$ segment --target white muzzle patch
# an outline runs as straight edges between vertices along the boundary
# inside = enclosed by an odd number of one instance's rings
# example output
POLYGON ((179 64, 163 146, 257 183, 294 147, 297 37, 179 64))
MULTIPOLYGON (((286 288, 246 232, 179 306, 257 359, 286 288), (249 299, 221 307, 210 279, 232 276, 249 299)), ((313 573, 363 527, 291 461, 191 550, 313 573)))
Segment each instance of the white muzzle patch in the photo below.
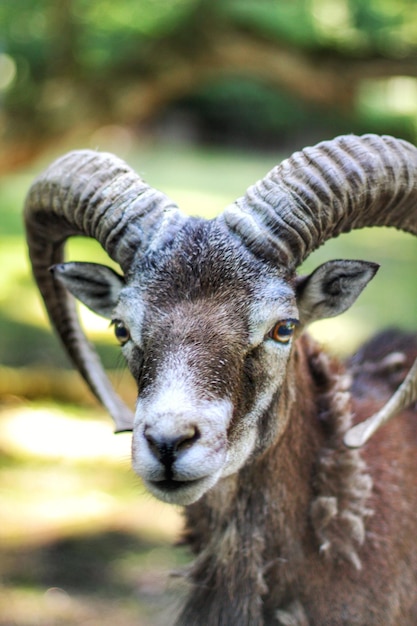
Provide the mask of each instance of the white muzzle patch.
POLYGON ((168 359, 151 388, 137 403, 132 444, 132 462, 134 470, 143 480, 149 491, 161 500, 182 505, 194 502, 216 483, 222 474, 228 455, 227 430, 232 416, 233 406, 229 399, 208 399, 199 397, 198 386, 193 378, 193 373, 186 364, 187 360, 178 353, 168 359))

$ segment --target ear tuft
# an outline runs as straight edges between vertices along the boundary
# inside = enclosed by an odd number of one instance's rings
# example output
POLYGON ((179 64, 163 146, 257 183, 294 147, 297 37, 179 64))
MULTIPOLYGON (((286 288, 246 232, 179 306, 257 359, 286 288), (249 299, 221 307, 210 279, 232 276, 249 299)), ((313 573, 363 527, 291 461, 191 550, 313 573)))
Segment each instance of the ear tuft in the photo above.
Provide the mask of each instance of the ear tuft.
POLYGON ((348 260, 334 260, 319 266, 312 274, 297 278, 296 293, 301 323, 304 325, 322 319, 339 315, 348 309, 355 301, 367 284, 375 275, 379 268, 378 264, 364 261, 348 260))
POLYGON ((50 268, 50 271, 59 282, 63 285, 78 299, 89 308, 99 315, 111 319, 113 311, 117 303, 121 290, 125 285, 124 279, 110 268, 99 264, 75 262, 56 264, 50 268))

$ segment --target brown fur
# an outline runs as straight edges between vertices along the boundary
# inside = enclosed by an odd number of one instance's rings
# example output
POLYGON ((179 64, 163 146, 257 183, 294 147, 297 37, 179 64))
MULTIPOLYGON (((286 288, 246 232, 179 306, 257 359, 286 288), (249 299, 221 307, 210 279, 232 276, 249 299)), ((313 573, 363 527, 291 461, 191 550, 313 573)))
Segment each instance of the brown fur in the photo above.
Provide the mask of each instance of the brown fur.
MULTIPOLYGON (((416 413, 407 411, 383 428, 361 452, 348 450, 341 441, 353 418, 359 421, 371 413, 391 394, 393 372, 389 369, 390 355, 395 354, 395 383, 400 382, 417 352, 415 343, 396 335, 381 349, 384 338, 377 339, 378 352, 370 344, 345 369, 341 363, 325 354, 305 335, 298 340, 287 379, 297 381, 296 398, 290 405, 291 417, 284 437, 236 475, 223 480, 199 501, 187 508, 185 539, 197 556, 187 575, 194 587, 178 624, 186 626, 370 626, 414 626, 417 622, 416 586, 417 580, 417 554, 415 548, 417 496, 416 413), (369 384, 374 391, 366 394, 369 384)), ((294 389, 287 391, 280 403, 287 403, 294 389)))

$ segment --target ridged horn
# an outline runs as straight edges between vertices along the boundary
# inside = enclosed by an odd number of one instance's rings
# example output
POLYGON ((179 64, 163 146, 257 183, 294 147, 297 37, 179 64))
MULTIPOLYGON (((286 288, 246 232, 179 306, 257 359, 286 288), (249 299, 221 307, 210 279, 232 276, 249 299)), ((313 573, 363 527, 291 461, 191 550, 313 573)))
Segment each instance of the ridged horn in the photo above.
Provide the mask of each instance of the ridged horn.
POLYGON ((24 213, 28 247, 34 275, 44 300, 48 314, 60 337, 67 352, 95 395, 107 409, 115 421, 116 431, 131 430, 133 422, 132 413, 120 399, 112 387, 95 350, 87 340, 80 326, 73 298, 53 277, 49 271, 50 266, 63 261, 65 240, 70 236, 79 235, 95 238, 114 261, 119 264, 124 272, 128 273, 136 257, 141 255, 156 239, 163 241, 173 237, 182 224, 183 218, 176 206, 168 198, 145 183, 125 162, 110 154, 86 150, 70 152, 53 163, 35 180, 27 195, 24 213))
MULTIPOLYGON (((351 135, 341 136, 295 153, 248 190, 245 195, 224 211, 222 218, 228 227, 252 252, 277 264, 285 270, 292 271, 313 251, 329 239, 352 230, 369 226, 390 226, 417 235, 417 149, 408 142, 388 136, 378 136, 370 134, 359 137, 351 135)), ((359 447, 365 443, 378 427, 417 399, 417 359, 405 380, 387 404, 376 414, 347 433, 344 443, 351 447, 359 447)))
POLYGON ((291 270, 295 269, 317 248, 330 238, 352 230, 369 226, 392 226, 417 235, 417 149, 408 142, 388 136, 365 135, 360 137, 347 134, 295 153, 272 170, 261 180, 247 190, 245 195, 224 211, 223 218, 229 228, 255 253, 291 270))

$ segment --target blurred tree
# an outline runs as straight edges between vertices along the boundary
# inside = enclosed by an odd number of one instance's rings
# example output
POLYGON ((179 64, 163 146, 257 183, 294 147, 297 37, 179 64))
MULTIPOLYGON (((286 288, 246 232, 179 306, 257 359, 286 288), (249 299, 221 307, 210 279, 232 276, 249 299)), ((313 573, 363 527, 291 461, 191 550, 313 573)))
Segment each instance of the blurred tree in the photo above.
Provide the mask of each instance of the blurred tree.
POLYGON ((264 84, 264 94, 274 91, 317 106, 335 108, 347 115, 356 109, 365 80, 417 75, 417 8, 414 0, 172 0, 168 3, 161 0, 64 0, 58 3, 53 0, 19 0, 19 6, 6 2, 0 3, 0 96, 3 108, 0 120, 4 141, 36 149, 45 141, 75 126, 108 123, 140 124, 156 118, 165 108, 178 101, 192 102, 192 108, 209 107, 217 90, 206 87, 243 78, 243 93, 247 92, 247 78, 255 79, 253 90, 264 84))

